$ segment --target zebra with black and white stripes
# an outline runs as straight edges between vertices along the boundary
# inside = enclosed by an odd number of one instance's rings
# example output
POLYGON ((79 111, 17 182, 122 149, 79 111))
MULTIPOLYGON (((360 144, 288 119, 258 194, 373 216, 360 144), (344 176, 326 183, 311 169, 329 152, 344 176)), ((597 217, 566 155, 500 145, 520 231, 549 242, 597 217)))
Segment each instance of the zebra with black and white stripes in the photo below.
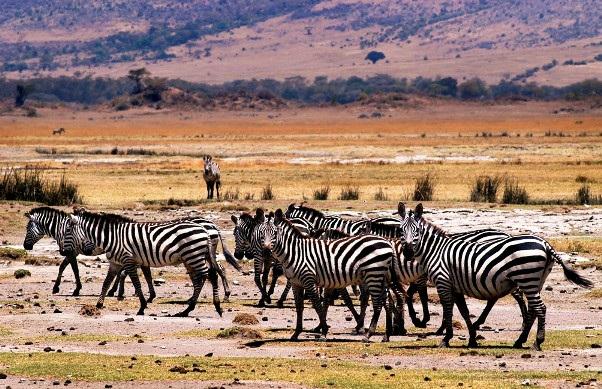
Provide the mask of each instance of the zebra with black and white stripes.
MULTIPOLYGON (((257 306, 264 307, 266 303, 271 303, 271 296, 274 292, 276 281, 283 273, 282 265, 273 258, 265 253, 262 246, 266 230, 274 228, 272 223, 266 220, 265 213, 262 208, 258 208, 254 217, 247 213, 242 213, 238 219, 234 214, 230 217, 235 226, 233 234, 235 239, 235 258, 242 259, 243 255, 250 259, 253 259, 254 271, 254 281, 260 292, 261 296, 257 306), (269 289, 267 287, 270 269, 272 269, 272 281, 269 289)), ((277 307, 283 307, 291 286, 287 279, 287 283, 277 303, 277 307)), ((274 216, 269 214, 268 219, 274 216)))
POLYGON ((219 192, 221 184, 221 175, 219 165, 214 161, 210 155, 205 155, 203 158, 204 167, 203 165, 203 177, 206 183, 207 189, 207 199, 213 199, 214 193, 214 187, 217 191, 217 199, 219 200, 220 197, 219 192))
MULTIPOLYGON (((77 255, 83 254, 81 248, 77 245, 72 255, 66 255, 63 248, 64 243, 65 229, 69 222, 71 215, 60 210, 49 207, 37 207, 24 214, 28 219, 28 223, 26 227, 26 233, 23 246, 27 250, 32 250, 34 245, 44 236, 49 236, 56 240, 59 247, 59 252, 65 257, 59 266, 59 271, 52 290, 53 294, 59 293, 63 272, 67 265, 71 266, 75 278, 76 286, 72 294, 74 296, 78 296, 82 287, 77 260, 77 255)), ((149 288, 150 300, 154 298, 155 293, 149 268, 141 267, 149 288)), ((102 254, 102 250, 95 248, 91 254, 96 255, 102 254)))
MULTIPOLYGON (((235 268, 236 270, 241 271, 240 265, 230 252, 225 244, 220 230, 214 222, 206 218, 193 216, 179 219, 159 222, 147 222, 153 224, 157 224, 179 222, 188 222, 197 224, 205 228, 211 240, 213 253, 217 254, 218 245, 221 243, 223 255, 227 262, 235 268)), ((217 264, 217 273, 221 280, 224 288, 224 301, 228 301, 231 293, 231 289, 229 285, 225 270, 219 261, 217 264)), ((107 296, 113 296, 119 287, 118 297, 123 299, 125 279, 128 275, 122 271, 112 288, 108 291, 107 296)))
POLYGON ((194 309, 205 280, 209 278, 213 288, 213 302, 216 310, 221 316, 222 312, 219 299, 216 268, 217 264, 213 253, 209 235, 203 226, 191 222, 137 223, 118 215, 108 214, 100 214, 81 210, 72 216, 65 232, 65 243, 64 250, 68 253, 73 253, 78 239, 83 239, 82 245, 84 254, 88 254, 95 247, 101 247, 110 261, 109 271, 103 284, 97 307, 102 308, 107 291, 120 266, 130 277, 140 301, 139 315, 143 315, 148 302, 144 297, 136 270, 136 266, 161 267, 183 263, 189 274, 194 288, 192 296, 188 301, 188 307, 175 316, 186 316, 194 309))
MULTIPOLYGON (((328 327, 326 321, 327 306, 323 306, 317 288, 322 287, 326 290, 340 289, 352 285, 362 285, 372 298, 373 304, 373 314, 370 326, 365 336, 366 341, 374 332, 383 306, 385 302, 394 253, 390 242, 380 237, 369 235, 356 236, 330 241, 308 237, 291 224, 284 216, 282 210, 277 209, 274 219, 275 229, 266 231, 263 248, 270 251, 283 266, 285 274, 293 286, 297 316, 296 329, 291 339, 296 340, 303 329, 304 294, 308 295, 319 317, 323 337, 327 335, 328 327)), ((390 324, 387 327, 387 331, 383 340, 388 340, 390 324)), ((390 319, 386 305, 388 324, 390 319)))
POLYGON ((520 235, 483 243, 466 242, 452 239, 442 230, 423 218, 423 205, 418 203, 413 214, 410 212, 406 218, 404 236, 406 243, 413 253, 413 260, 418 262, 426 271, 430 280, 435 284, 443 307, 446 333, 440 345, 447 348, 453 335, 452 319, 454 302, 456 304, 467 325, 469 332, 469 347, 477 346, 476 329, 472 324, 464 296, 487 300, 498 299, 518 288, 524 293, 528 304, 525 323, 522 332, 513 347, 520 348, 526 340, 536 317, 538 321, 537 335, 532 349, 540 350, 545 338, 545 327, 546 307, 540 296, 541 289, 554 264, 558 263, 562 266, 565 277, 570 281, 582 287, 591 288, 594 284, 566 265, 546 240, 532 235, 520 235))

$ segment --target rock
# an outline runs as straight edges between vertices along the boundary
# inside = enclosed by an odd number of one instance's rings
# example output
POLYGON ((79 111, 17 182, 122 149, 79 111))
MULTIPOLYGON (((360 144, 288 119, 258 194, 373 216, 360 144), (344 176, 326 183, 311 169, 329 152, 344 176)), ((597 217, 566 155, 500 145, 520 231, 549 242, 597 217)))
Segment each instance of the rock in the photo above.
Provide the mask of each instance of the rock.
POLYGON ((168 370, 171 372, 176 372, 182 374, 187 374, 188 372, 188 371, 185 367, 181 366, 174 366, 168 370))
POLYGON ((383 366, 385 370, 391 370, 394 368, 390 365, 385 365, 383 366))
POLYGON ((210 352, 206 354, 205 353, 205 357, 212 357, 213 356, 213 352, 210 352))
POLYGON ((531 384, 530 380, 528 379, 524 380, 521 383, 521 385, 526 386, 530 386, 531 384))
POLYGON ((4 373, 0 373, 0 379, 6 379, 7 377, 8 376, 4 373))
POLYGON ((100 342, 99 341, 98 345, 103 346, 107 344, 107 341, 104 340, 100 342))
POLYGON ((527 353, 524 354, 523 355, 522 353, 521 358, 526 359, 530 359, 532 357, 531 354, 527 353))
POLYGON ((50 352, 54 350, 50 347, 46 347, 42 350, 45 352, 50 352))
POLYGON ((124 318, 124 322, 134 322, 134 318, 133 317, 129 317, 125 319, 124 318))
POLYGON ((600 348, 601 348, 601 345, 597 343, 593 343, 592 345, 591 343, 591 348, 597 348, 595 349, 600 348))
POLYGON ((424 379, 424 381, 429 382, 427 381, 431 381, 431 378, 427 376, 425 376, 424 379))

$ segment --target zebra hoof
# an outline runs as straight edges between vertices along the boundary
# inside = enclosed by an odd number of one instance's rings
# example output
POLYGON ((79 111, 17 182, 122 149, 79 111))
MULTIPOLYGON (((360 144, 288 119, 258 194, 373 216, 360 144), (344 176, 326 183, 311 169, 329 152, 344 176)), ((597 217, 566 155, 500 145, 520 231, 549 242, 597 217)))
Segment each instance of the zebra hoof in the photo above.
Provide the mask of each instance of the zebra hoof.
POLYGON ((384 343, 388 343, 390 341, 389 336, 385 335, 384 337, 383 335, 382 342, 384 343))
POLYGON ((470 340, 468 344, 468 348, 477 348, 478 346, 478 344, 476 340, 470 340))
POLYGON ((96 308, 101 309, 103 308, 103 303, 100 303, 100 302, 96 304, 96 308))
POLYGON ((230 302, 229 297, 230 296, 224 296, 224 299, 222 300, 224 303, 228 303, 230 302))
POLYGON ((188 312, 184 311, 177 313, 171 316, 174 317, 188 317, 188 312))
POLYGON ((114 297, 115 291, 108 291, 106 296, 110 297, 114 297))
POLYGON ((260 308, 264 308, 266 306, 264 300, 260 300, 256 306, 256 307, 260 308))
POLYGON ((394 327, 392 333, 392 335, 400 336, 404 336, 407 334, 407 330, 405 328, 401 327, 394 327))
POLYGON ((144 309, 140 309, 137 313, 138 316, 143 316, 144 314, 144 309))
POLYGON ((523 347, 523 343, 522 343, 518 341, 516 341, 513 345, 512 347, 516 349, 522 349, 523 347))
POLYGON ((284 306, 284 302, 283 300, 279 300, 277 303, 277 308, 283 308, 284 306))
POLYGON ((52 294, 55 294, 59 293, 60 290, 58 286, 54 286, 52 292, 52 294))
POLYGON ((421 321, 417 320, 412 320, 412 324, 417 328, 425 328, 426 326, 426 324, 421 321))
POLYGON ((293 341, 298 341, 299 339, 299 335, 301 334, 296 332, 291 336, 290 340, 293 341))
POLYGON ((362 338, 362 342, 365 343, 371 343, 370 339, 368 335, 366 335, 362 338))
POLYGON ((440 348, 449 348, 449 342, 444 340, 437 346, 440 348))
POLYGON ((542 351, 542 350, 539 344, 538 343, 534 343, 531 347, 531 350, 536 351, 542 351))

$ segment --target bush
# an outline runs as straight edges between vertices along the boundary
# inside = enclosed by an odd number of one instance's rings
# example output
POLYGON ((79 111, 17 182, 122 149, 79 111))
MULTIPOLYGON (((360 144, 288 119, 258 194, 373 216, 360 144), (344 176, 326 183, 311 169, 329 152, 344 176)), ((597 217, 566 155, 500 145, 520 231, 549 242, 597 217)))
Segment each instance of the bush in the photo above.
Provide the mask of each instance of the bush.
POLYGON ((239 200, 240 195, 240 191, 238 187, 233 191, 229 190, 229 189, 223 194, 222 198, 226 201, 239 200))
POLYGON ((473 185, 470 196, 470 201, 475 202, 496 202, 497 196, 497 192, 500 184, 502 180, 500 176, 481 176, 477 177, 473 185))
POLYGON ((28 255, 26 250, 22 249, 16 249, 8 247, 2 247, 4 248, 0 248, 0 258, 5 259, 17 260, 21 260, 25 258, 28 255))
POLYGON ((339 198, 339 200, 358 200, 359 198, 359 188, 357 187, 352 187, 349 185, 345 186, 347 187, 342 188, 339 198))
POLYGON ((588 183, 584 183, 578 190, 576 196, 576 200, 577 204, 582 205, 598 205, 602 204, 602 195, 597 196, 592 194, 590 187, 588 183))
POLYGON ((506 180, 504 190, 502 201, 505 204, 527 204, 529 200, 528 198, 528 194, 525 188, 520 186, 516 180, 506 180))
POLYGON ((575 180, 575 182, 580 183, 587 183, 589 181, 588 177, 587 177, 583 175, 578 175, 575 180))
POLYGON ((23 169, 8 169, 4 171, 4 175, 0 181, 0 199, 6 200, 29 201, 39 202, 49 205, 69 205, 75 203, 81 203, 82 199, 78 191, 78 187, 66 179, 64 174, 58 183, 45 177, 41 169, 27 167, 23 169))
POLYGON ((313 199, 316 200, 327 200, 329 195, 330 189, 329 185, 324 187, 322 187, 314 191, 313 195, 313 199))
POLYGON ((31 274, 29 270, 23 269, 18 269, 14 272, 14 276, 16 279, 20 279, 22 278, 31 276, 31 274))
POLYGON ((29 117, 37 117, 38 115, 36 108, 28 107, 24 110, 26 111, 26 116, 29 117))
POLYGON ((416 179, 416 181, 413 196, 413 201, 430 201, 433 199, 433 195, 436 184, 434 175, 429 172, 425 175, 416 179))
POLYGON ((271 183, 268 183, 262 190, 261 196, 261 200, 273 200, 275 197, 273 191, 273 189, 271 183))
POLYGON ((382 187, 379 187, 378 191, 376 192, 374 196, 374 200, 379 201, 388 201, 389 199, 388 195, 383 191, 382 187))
POLYGON ((254 199, 254 194, 250 192, 246 192, 244 195, 244 200, 249 201, 255 200, 254 199))

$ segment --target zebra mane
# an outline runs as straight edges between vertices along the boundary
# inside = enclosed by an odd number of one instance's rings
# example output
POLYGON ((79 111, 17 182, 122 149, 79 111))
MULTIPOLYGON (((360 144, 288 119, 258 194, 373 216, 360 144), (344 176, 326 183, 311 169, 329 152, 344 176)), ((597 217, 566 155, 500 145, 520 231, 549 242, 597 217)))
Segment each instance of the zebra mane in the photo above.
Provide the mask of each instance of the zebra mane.
POLYGON ((293 231, 293 232, 297 237, 306 238, 309 236, 305 234, 289 220, 285 217, 283 218, 282 219, 282 223, 284 223, 290 227, 293 231))
POLYGON ((448 233, 440 227, 434 224, 430 221, 426 219, 423 217, 422 216, 420 220, 426 225, 426 226, 430 228, 437 234, 445 237, 449 237, 448 233))
POLYGON ((69 214, 61 210, 50 207, 45 206, 39 207, 34 208, 27 212, 30 216, 31 215, 38 213, 51 213, 60 215, 62 217, 69 217, 69 214))
POLYGON ((295 206, 295 204, 293 203, 289 205, 289 209, 292 210, 296 210, 301 211, 310 215, 311 216, 318 218, 324 218, 326 217, 324 213, 320 211, 310 207, 304 206, 306 205, 300 204, 299 206, 295 206))
POLYGON ((87 211, 81 211, 76 214, 80 216, 91 219, 95 221, 101 221, 117 223, 131 223, 136 221, 128 217, 120 215, 109 213, 103 213, 105 212, 98 213, 87 211))
POLYGON ((380 222, 376 222, 369 220, 368 223, 369 231, 372 231, 377 230, 382 232, 388 235, 393 235, 397 236, 398 232, 403 228, 398 225, 393 225, 380 222))

